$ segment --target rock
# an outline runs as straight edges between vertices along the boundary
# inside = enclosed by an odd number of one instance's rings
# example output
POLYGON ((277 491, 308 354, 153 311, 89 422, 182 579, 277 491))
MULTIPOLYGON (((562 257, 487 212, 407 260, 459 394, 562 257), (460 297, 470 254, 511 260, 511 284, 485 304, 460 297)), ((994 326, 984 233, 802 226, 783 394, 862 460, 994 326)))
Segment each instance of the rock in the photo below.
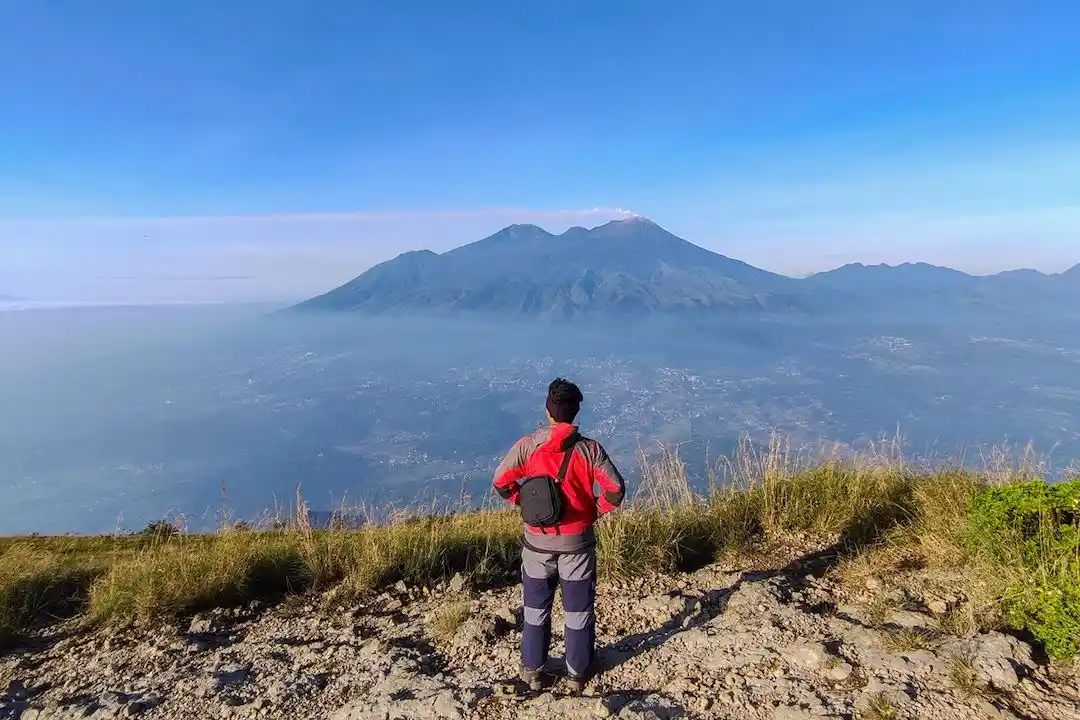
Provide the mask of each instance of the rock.
POLYGON ((394 586, 393 589, 396 593, 403 594, 407 594, 409 589, 404 582, 399 580, 394 586))
POLYGON ((466 581, 464 577, 461 573, 455 573, 449 584, 449 590, 453 593, 459 593, 463 592, 466 586, 466 581))
POLYGON ((975 670, 984 680, 998 690, 1010 690, 1020 683, 1021 673, 1026 674, 1034 668, 1031 647, 1026 643, 1014 637, 993 631, 974 640, 971 655, 973 657, 975 670))
POLYGON ((790 664, 804 667, 810 669, 817 669, 822 667, 828 655, 828 651, 823 644, 815 642, 801 641, 779 651, 780 656, 790 664))
POLYGON ((938 658, 934 653, 928 650, 915 650, 903 654, 903 658, 908 662, 910 668, 913 672, 926 674, 938 672, 938 658))
POLYGON ((921 613, 909 611, 900 611, 893 614, 887 619, 886 624, 891 624, 906 629, 918 629, 927 627, 931 621, 929 617, 921 613))
POLYGON ((191 634, 209 634, 213 632, 214 628, 214 623, 211 618, 197 615, 191 621, 189 625, 188 632, 191 634))
POLYGON ((690 652, 697 650, 704 650, 714 644, 711 636, 705 631, 699 628, 695 628, 679 634, 679 638, 686 649, 690 652))
POLYGON ((686 711, 662 695, 650 694, 638 698, 630 699, 620 696, 609 698, 604 704, 608 711, 619 719, 642 720, 673 720, 687 717, 686 711))
POLYGON ((437 717, 449 720, 460 720, 463 716, 463 708, 454 698, 452 694, 449 690, 445 690, 437 695, 432 707, 437 717))
POLYGON ((466 711, 464 706, 454 698, 451 690, 444 681, 432 676, 418 675, 409 670, 402 668, 381 679, 363 696, 329 715, 330 720, 385 720, 389 718, 404 720, 464 720, 466 711))
POLYGON ((719 650, 705 658, 702 664, 706 669, 714 672, 731 669, 739 669, 760 662, 774 654, 766 648, 748 648, 744 651, 734 653, 729 649, 719 650))
POLYGON ((799 707, 781 706, 774 709, 773 716, 774 720, 807 720, 813 717, 812 713, 799 707))
POLYGON ((933 614, 938 616, 945 615, 948 611, 949 607, 947 602, 941 599, 934 598, 927 601, 927 609, 933 614))
POLYGON ((137 715, 142 713, 160 704, 160 699, 153 695, 149 695, 135 700, 130 703, 127 708, 130 714, 137 715))
POLYGON ((842 682, 848 679, 853 674, 853 666, 846 662, 840 662, 827 669, 826 674, 828 678, 836 682, 842 682))
POLYGON ((218 688, 223 688, 243 684, 247 682, 249 678, 249 674, 247 669, 238 665, 227 665, 220 668, 215 674, 215 678, 218 688))
POLYGON ((120 693, 112 691, 108 691, 99 696, 98 704, 103 708, 114 714, 118 713, 126 704, 127 698, 120 693))
POLYGON ((502 606, 495 611, 495 617, 511 626, 516 626, 517 622, 516 613, 508 607, 502 606))

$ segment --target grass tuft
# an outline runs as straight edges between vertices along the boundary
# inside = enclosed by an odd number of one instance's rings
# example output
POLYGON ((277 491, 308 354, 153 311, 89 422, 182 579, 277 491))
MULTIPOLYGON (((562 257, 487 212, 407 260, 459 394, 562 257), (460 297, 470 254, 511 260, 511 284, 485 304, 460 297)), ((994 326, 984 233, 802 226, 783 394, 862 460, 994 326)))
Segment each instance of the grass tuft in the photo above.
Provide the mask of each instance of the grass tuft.
POLYGON ((885 646, 893 652, 910 652, 929 649, 934 636, 925 629, 914 628, 912 629, 902 629, 887 631, 883 638, 885 646))
POLYGON ((969 698, 979 694, 981 689, 978 679, 978 674, 974 662, 974 658, 969 654, 957 654, 950 659, 948 667, 948 675, 952 683, 961 694, 969 698))
POLYGON ((865 720, 893 720, 898 717, 898 710, 886 693, 877 693, 871 697, 864 712, 860 716, 865 720))
POLYGON ((455 600, 439 608, 435 613, 429 626, 429 630, 432 636, 445 643, 452 642, 458 630, 472 615, 469 602, 465 600, 455 600))

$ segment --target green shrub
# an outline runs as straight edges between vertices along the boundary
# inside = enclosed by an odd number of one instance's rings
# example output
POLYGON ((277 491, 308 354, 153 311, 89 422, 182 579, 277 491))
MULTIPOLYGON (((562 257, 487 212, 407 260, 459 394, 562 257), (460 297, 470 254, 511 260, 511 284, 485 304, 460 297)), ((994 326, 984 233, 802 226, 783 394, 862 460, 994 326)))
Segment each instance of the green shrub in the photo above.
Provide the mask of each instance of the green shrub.
POLYGON ((1009 570, 1012 580, 1003 597, 1003 613, 1012 628, 1030 631, 1044 646, 1051 656, 1061 659, 1071 658, 1080 652, 1080 480, 1049 485, 1041 480, 985 489, 975 497, 968 520, 967 541, 971 548, 1009 570))

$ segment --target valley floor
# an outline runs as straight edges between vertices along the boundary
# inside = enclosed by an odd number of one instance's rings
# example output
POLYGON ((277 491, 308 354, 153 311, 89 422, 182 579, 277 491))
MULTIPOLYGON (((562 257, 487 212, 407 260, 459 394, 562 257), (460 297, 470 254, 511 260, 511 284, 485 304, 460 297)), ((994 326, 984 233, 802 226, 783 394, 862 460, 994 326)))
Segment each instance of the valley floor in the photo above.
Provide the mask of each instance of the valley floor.
MULTIPOLYGON (((328 720, 572 718, 723 718, 791 720, 814 717, 943 720, 1013 718, 1080 720, 1080 682, 1076 667, 1053 667, 1027 642, 998 632, 960 638, 935 631, 939 621, 922 598, 900 598, 870 606, 838 586, 826 572, 838 559, 827 547, 805 547, 772 555, 769 561, 718 562, 691 573, 601 583, 598 592, 598 645, 602 670, 581 696, 571 696, 557 679, 548 690, 530 695, 515 681, 520 622, 520 586, 474 591, 462 576, 433 588, 397 586, 357 607, 327 611, 308 595, 272 607, 254 603, 240 610, 217 610, 177 625, 143 629, 83 631, 75 620, 52 626, 28 645, 0 656, 0 718, 26 720, 132 717, 175 720, 211 718, 324 718, 328 720)), ((556 612, 554 654, 558 657, 561 616, 556 612)))

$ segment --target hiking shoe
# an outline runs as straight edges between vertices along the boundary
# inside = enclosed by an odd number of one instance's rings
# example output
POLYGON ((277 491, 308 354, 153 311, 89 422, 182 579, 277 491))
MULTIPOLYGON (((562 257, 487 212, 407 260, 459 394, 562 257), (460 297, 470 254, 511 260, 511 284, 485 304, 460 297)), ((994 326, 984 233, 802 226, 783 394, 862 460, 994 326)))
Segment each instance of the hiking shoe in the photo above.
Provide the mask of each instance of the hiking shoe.
POLYGON ((543 672, 540 670, 531 670, 522 665, 520 668, 520 679, 527 684, 532 691, 540 691, 543 687, 543 672))
POLYGON ((573 693, 579 693, 583 692, 589 679, 583 676, 567 676, 567 683, 569 691, 573 693))

